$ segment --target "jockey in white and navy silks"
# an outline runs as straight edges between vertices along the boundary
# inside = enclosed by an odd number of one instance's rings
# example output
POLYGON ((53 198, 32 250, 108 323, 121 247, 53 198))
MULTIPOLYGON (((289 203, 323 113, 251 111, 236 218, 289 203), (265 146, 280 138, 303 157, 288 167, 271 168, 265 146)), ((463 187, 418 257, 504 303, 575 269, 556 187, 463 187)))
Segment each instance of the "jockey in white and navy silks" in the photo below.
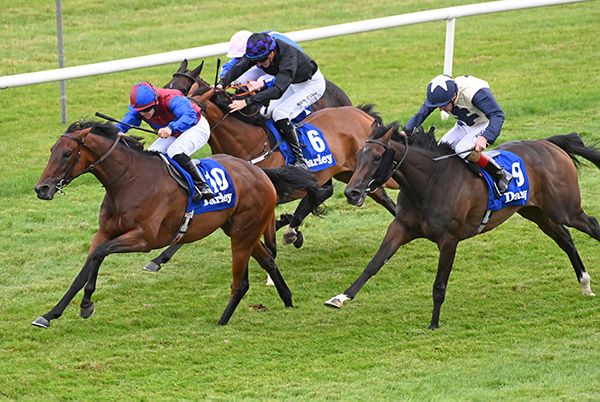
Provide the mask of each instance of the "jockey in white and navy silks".
MULTIPOLYGON (((230 70, 232 66, 236 64, 245 53, 247 41, 252 34, 252 32, 246 30, 242 30, 235 33, 230 39, 228 53, 225 55, 232 58, 222 66, 220 73, 220 79, 230 70)), ((254 66, 237 78, 233 83, 244 84, 250 81, 265 81, 267 86, 271 86, 273 82, 273 76, 264 72, 263 70, 256 66, 254 66)), ((266 31, 272 38, 281 40, 295 47, 300 51, 304 51, 300 45, 288 37, 276 31, 266 31)))
POLYGON ((275 39, 265 32, 252 34, 248 39, 244 56, 223 76, 217 85, 221 90, 251 68, 257 66, 275 78, 270 88, 262 81, 250 82, 247 89, 251 92, 259 90, 256 94, 242 100, 235 100, 228 106, 232 112, 238 111, 249 105, 262 105, 266 107, 265 115, 271 117, 282 136, 289 144, 296 160, 295 165, 306 169, 306 167, 295 129, 290 121, 299 115, 305 109, 320 99, 325 90, 325 80, 315 61, 297 48, 280 39, 275 39))
POLYGON ((498 104, 487 82, 472 76, 467 75, 459 76, 454 79, 446 75, 437 75, 427 86, 427 98, 419 110, 404 126, 404 133, 411 134, 414 128, 422 124, 427 117, 437 108, 450 114, 458 120, 455 126, 442 137, 439 142, 448 143, 461 157, 477 164, 490 173, 496 181, 498 189, 501 194, 506 191, 512 175, 503 169, 491 158, 483 152, 488 144, 492 144, 498 137, 501 131, 505 117, 504 113, 498 104))
POLYGON ((131 126, 138 127, 144 121, 157 131, 159 137, 147 150, 165 153, 183 167, 192 176, 197 191, 192 201, 198 202, 202 199, 209 199, 215 196, 201 176, 195 164, 191 161, 190 156, 208 142, 210 134, 210 127, 208 122, 202 114, 200 107, 185 97, 179 90, 158 88, 147 82, 141 82, 133 86, 130 93, 130 103, 129 110, 122 120, 117 126, 121 132, 126 133, 131 126))

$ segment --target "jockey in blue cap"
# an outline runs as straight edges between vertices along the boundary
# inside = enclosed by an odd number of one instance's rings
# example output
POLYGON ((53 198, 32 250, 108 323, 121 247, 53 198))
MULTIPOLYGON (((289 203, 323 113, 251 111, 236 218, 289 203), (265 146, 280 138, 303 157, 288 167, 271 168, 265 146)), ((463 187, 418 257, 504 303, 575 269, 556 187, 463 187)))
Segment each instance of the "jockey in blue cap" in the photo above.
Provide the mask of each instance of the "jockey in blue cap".
POLYGON ((229 106, 232 112, 240 110, 249 105, 256 104, 265 106, 265 115, 270 116, 284 139, 288 142, 296 160, 295 165, 307 169, 301 150, 296 131, 290 120, 294 119, 305 109, 320 99, 325 90, 325 80, 316 62, 296 47, 281 39, 274 38, 266 32, 252 34, 248 39, 245 54, 220 80, 216 87, 224 88, 252 67, 257 66, 267 73, 275 77, 270 87, 263 81, 256 82, 256 87, 249 87, 250 91, 259 90, 261 91, 246 99, 233 101, 229 106))
POLYGON ((159 137, 147 150, 165 153, 183 167, 191 176, 197 191, 193 199, 196 203, 202 199, 210 199, 215 196, 202 177, 196 166, 189 157, 207 143, 210 135, 210 127, 208 122, 204 117, 199 106, 191 102, 178 90, 158 88, 147 82, 140 82, 133 86, 130 93, 130 103, 129 110, 122 120, 123 124, 117 123, 117 127, 124 133, 131 128, 127 125, 139 126, 143 120, 156 130, 159 137))
POLYGON ((501 167, 489 156, 483 153, 488 144, 492 144, 500 134, 505 116, 491 91, 487 82, 472 76, 466 75, 460 76, 453 79, 446 75, 438 75, 428 83, 426 99, 417 113, 408 121, 404 128, 404 134, 410 134, 414 128, 422 124, 425 119, 437 108, 452 115, 458 120, 455 126, 442 137, 439 142, 448 143, 464 159, 476 163, 488 172, 495 179, 499 193, 504 193, 507 189, 512 175, 501 167))

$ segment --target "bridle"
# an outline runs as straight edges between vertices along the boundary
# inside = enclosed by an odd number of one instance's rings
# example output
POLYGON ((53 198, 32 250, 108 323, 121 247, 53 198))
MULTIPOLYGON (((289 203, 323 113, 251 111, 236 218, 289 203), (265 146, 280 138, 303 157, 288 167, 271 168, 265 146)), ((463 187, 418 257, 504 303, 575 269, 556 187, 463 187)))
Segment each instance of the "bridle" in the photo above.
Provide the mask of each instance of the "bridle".
POLYGON ((55 186, 57 190, 62 194, 64 194, 63 189, 65 187, 72 181, 79 176, 94 170, 94 168, 108 158, 116 148, 124 134, 118 133, 116 138, 106 153, 101 156, 89 146, 85 142, 85 137, 92 132, 91 130, 81 137, 75 137, 67 133, 60 134, 60 137, 67 138, 77 143, 78 145, 76 158, 73 158, 68 170, 63 177, 55 186), (81 156, 81 147, 85 147, 91 152, 98 157, 98 159, 81 172, 70 178, 75 167, 79 163, 81 156))
MULTIPOLYGON (((374 175, 373 179, 371 179, 367 186, 366 190, 369 194, 374 191, 396 173, 404 161, 408 154, 409 150, 408 139, 404 136, 402 136, 403 141, 405 146, 405 150, 403 155, 398 162, 395 162, 389 172, 385 174, 385 178, 379 177, 384 175, 382 171, 381 173, 379 167, 374 175)), ((393 158, 395 155, 395 151, 385 142, 374 139, 367 139, 366 143, 376 144, 384 148, 384 152, 380 164, 386 160, 386 158, 393 158)))
MULTIPOLYGON (((186 72, 177 72, 172 75, 172 77, 176 77, 179 76, 187 78, 192 81, 192 85, 189 87, 193 86, 193 83, 200 85, 201 81, 200 83, 199 77, 196 77, 186 72)), ((172 82, 169 82, 167 86, 165 87, 168 89, 173 89, 172 82)))

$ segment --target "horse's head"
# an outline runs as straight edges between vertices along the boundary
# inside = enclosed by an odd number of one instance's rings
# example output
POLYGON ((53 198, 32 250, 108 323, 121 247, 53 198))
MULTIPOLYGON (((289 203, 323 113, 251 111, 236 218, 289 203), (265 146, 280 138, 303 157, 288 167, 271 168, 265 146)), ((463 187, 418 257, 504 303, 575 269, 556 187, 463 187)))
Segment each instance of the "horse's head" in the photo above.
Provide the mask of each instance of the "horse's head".
POLYGON ((173 74, 171 80, 163 87, 169 89, 176 89, 180 91, 185 95, 187 95, 194 84, 199 84, 200 74, 203 68, 204 61, 197 67, 191 71, 187 69, 188 65, 187 59, 184 59, 180 65, 177 71, 173 74))
POLYGON ((396 122, 386 126, 374 126, 370 135, 362 149, 357 152, 357 163, 353 174, 344 192, 349 203, 353 205, 361 206, 369 192, 373 191, 388 180, 391 175, 394 166, 395 152, 389 145, 391 139, 393 135, 398 135, 399 124, 396 122))
POLYGON ((51 148, 51 154, 47 165, 35 187, 38 198, 46 200, 52 200, 56 191, 60 191, 78 176, 94 169, 94 167, 103 161, 113 152, 122 136, 117 128, 111 125, 88 121, 78 121, 71 124, 51 148), (99 141, 87 136, 95 130, 103 133, 102 137, 109 139, 111 145, 105 140, 101 141, 104 145, 100 145, 99 141))

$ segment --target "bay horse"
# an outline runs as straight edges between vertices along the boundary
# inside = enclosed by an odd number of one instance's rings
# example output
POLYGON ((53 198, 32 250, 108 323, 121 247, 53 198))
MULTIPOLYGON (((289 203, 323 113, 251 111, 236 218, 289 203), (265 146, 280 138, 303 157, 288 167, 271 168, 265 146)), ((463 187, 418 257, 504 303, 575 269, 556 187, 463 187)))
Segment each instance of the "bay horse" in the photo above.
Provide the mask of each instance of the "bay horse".
MULTIPOLYGON (((197 88, 202 83, 198 80, 204 65, 204 61, 198 66, 192 70, 188 70, 188 60, 184 59, 181 63, 176 72, 172 75, 171 80, 163 87, 166 88, 180 90, 184 95, 188 95, 193 85, 197 88)), ((331 107, 352 106, 352 102, 346 93, 339 87, 332 82, 326 79, 326 87, 323 96, 311 106, 311 110, 315 111, 331 107)))
MULTIPOLYGON (((277 228, 288 225, 284 235, 284 244, 293 244, 297 247, 301 247, 303 240, 299 227, 308 214, 313 211, 333 194, 333 184, 332 177, 347 184, 355 168, 357 151, 361 148, 371 131, 371 124, 382 124, 381 118, 373 109, 370 104, 357 107, 345 106, 323 109, 309 115, 303 122, 309 123, 321 129, 328 143, 336 161, 336 166, 314 173, 322 189, 316 202, 299 194, 289 200, 302 198, 292 216, 284 216, 277 223, 277 228)), ((180 75, 176 73, 169 85, 173 85, 175 78, 184 77, 190 85, 194 81, 191 99, 203 105, 204 114, 211 126, 211 135, 209 141, 212 153, 226 153, 248 161, 264 168, 280 167, 284 165, 284 156, 279 152, 275 152, 269 141, 264 125, 249 123, 256 118, 248 118, 245 110, 230 114, 226 111, 231 99, 227 91, 218 91, 200 77, 203 63, 188 74, 180 75)), ((151 271, 158 271, 163 263, 168 262, 182 245, 173 245, 164 250, 161 254, 146 264, 145 269, 151 271)), ((396 207, 394 202, 387 194, 382 186, 379 186, 368 195, 394 216, 396 207)), ((394 181, 390 180, 385 183, 388 188, 399 188, 394 181)), ((187 64, 182 64, 179 69, 187 72, 187 64)), ((185 84, 178 80, 176 85, 180 87, 185 84)), ((257 115, 257 110, 249 115, 257 115)))
MULTIPOLYGON (((92 239, 85 264, 62 299, 47 313, 35 320, 32 325, 48 328, 51 320, 60 317, 75 295, 84 287, 80 315, 86 319, 95 311, 91 297, 95 290, 99 268, 106 256, 114 253, 145 252, 166 246, 173 240, 182 222, 187 202, 187 194, 170 176, 160 156, 154 152, 143 151, 143 145, 135 139, 121 134, 115 126, 89 121, 78 121, 70 125, 52 147, 49 161, 35 188, 38 198, 51 201, 55 194, 80 175, 91 172, 107 190, 99 212, 99 228, 92 239)), ((251 255, 271 277, 285 306, 293 308, 292 295, 275 262, 276 251, 275 232, 275 212, 278 196, 302 189, 310 194, 317 192, 318 186, 313 176, 301 169, 261 169, 229 155, 213 155, 212 159, 223 165, 231 177, 236 194, 235 206, 225 209, 203 213, 191 222, 187 233, 180 243, 194 242, 207 236, 220 228, 231 238, 232 264, 232 281, 229 301, 218 323, 225 326, 248 289, 248 262, 251 255)))
MULTIPOLYGON (((387 126, 375 128, 359 154, 355 171, 344 192, 349 203, 360 207, 372 185, 371 180, 381 180, 390 174, 401 186, 397 201, 397 211, 378 250, 359 277, 342 293, 325 302, 327 306, 341 308, 346 301, 353 299, 366 282, 393 256, 400 246, 418 238, 426 238, 436 243, 439 250, 437 273, 433 285, 433 312, 429 329, 438 329, 441 306, 443 302, 458 243, 477 234, 487 207, 488 197, 485 182, 472 173, 458 156, 435 162, 432 157, 452 152, 447 144, 437 144, 432 134, 412 135, 409 142, 399 134, 398 122, 387 126), (385 152, 393 155, 394 162, 385 167, 385 152)), ((496 148, 509 151, 521 157, 524 161, 530 184, 529 198, 525 205, 509 207, 493 212, 483 232, 494 229, 516 212, 533 222, 568 255, 584 295, 593 296, 590 279, 566 226, 573 227, 600 241, 600 227, 596 218, 587 215, 582 208, 577 175, 578 155, 600 167, 600 151, 586 146, 576 133, 547 138, 543 140, 507 142, 496 148)))

